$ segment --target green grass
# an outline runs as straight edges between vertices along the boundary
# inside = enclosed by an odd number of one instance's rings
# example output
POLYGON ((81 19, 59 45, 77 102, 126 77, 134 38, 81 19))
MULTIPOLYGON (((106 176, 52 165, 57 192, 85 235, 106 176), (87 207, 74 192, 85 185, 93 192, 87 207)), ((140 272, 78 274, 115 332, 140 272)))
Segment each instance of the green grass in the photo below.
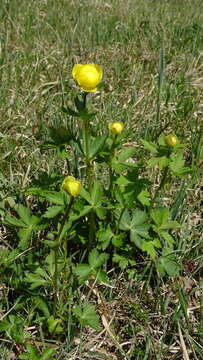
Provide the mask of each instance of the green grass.
MULTIPOLYGON (((123 270, 115 262, 104 266, 110 277, 110 285, 98 287, 103 299, 99 313, 105 315, 108 321, 112 320, 111 329, 117 340, 102 326, 103 333, 87 327, 78 327, 71 311, 72 305, 80 299, 97 304, 99 299, 93 285, 80 285, 73 295, 69 287, 69 301, 61 311, 69 325, 66 335, 59 339, 55 334, 51 340, 43 327, 38 310, 29 290, 19 289, 13 280, 20 270, 18 259, 14 258, 15 267, 4 280, 4 271, 0 283, 0 320, 7 313, 23 319, 17 330, 23 328, 27 335, 27 343, 34 339, 39 352, 46 347, 56 348, 55 359, 117 359, 138 360, 187 359, 187 352, 190 358, 198 360, 203 357, 202 261, 201 178, 202 153, 203 78, 203 5, 201 0, 170 1, 156 0, 108 0, 104 1, 90 0, 42 0, 34 1, 2 0, 0 10, 0 156, 1 162, 0 191, 1 201, 0 212, 2 221, 15 202, 29 206, 34 214, 44 213, 45 205, 33 196, 27 196, 26 191, 30 186, 44 185, 55 191, 55 180, 59 183, 68 172, 68 165, 55 150, 44 150, 43 145, 49 138, 48 126, 67 126, 67 116, 60 109, 63 104, 71 106, 75 95, 76 87, 71 75, 71 69, 75 63, 100 63, 104 70, 104 82, 100 91, 92 96, 92 102, 98 113, 92 122, 93 134, 103 133, 111 121, 124 121, 129 134, 127 145, 133 145, 137 150, 135 161, 148 159, 140 140, 155 141, 162 132, 175 133, 185 145, 184 154, 187 166, 193 169, 192 174, 167 184, 159 204, 170 207, 172 218, 181 224, 181 229, 175 233, 175 251, 181 270, 179 277, 160 276, 146 253, 136 255, 136 267, 130 266, 123 270)), ((0 359, 9 360, 23 352, 26 346, 3 331, 0 335, 0 359)), ((0 233, 0 249, 10 251, 17 247, 17 236, 2 222, 0 233)), ((33 252, 29 250, 24 267, 31 268, 46 255, 44 250, 35 248, 33 252)), ((153 192, 160 182, 160 173, 153 169, 144 169, 142 174, 154 183, 153 192)), ((83 245, 72 248, 75 261, 87 263, 87 255, 83 245)), ((96 170, 98 177, 102 175, 105 185, 107 175, 97 163, 96 170)), ((80 161, 75 166, 80 177, 84 177, 84 169, 80 161)), ((70 119, 69 123, 74 129, 76 120, 70 119)))

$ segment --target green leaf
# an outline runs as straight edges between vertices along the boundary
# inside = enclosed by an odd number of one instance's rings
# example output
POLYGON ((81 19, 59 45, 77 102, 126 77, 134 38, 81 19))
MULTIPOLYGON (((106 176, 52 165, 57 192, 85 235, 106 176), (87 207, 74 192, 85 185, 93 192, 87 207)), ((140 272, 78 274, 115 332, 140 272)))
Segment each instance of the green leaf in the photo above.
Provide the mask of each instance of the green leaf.
POLYGON ((16 206, 15 209, 19 216, 25 224, 29 226, 30 224, 31 215, 30 213, 30 209, 29 209, 26 207, 20 204, 16 206))
POLYGON ((99 267, 103 265, 106 261, 108 257, 108 254, 98 254, 100 253, 96 250, 98 249, 93 249, 90 253, 88 257, 89 265, 92 267, 90 268, 94 268, 94 269, 99 267))
POLYGON ((66 107, 61 107, 62 112, 63 112, 71 116, 78 117, 80 117, 80 114, 72 109, 68 107, 64 108, 66 107))
POLYGON ((147 161, 147 168, 152 168, 159 164, 159 159, 161 158, 157 157, 153 157, 147 161))
POLYGON ((47 319, 50 315, 50 312, 47 304, 43 298, 41 297, 34 297, 33 300, 35 304, 36 308, 37 308, 42 311, 42 312, 47 319))
POLYGON ((146 251, 149 256, 153 259, 156 257, 157 253, 155 249, 155 247, 153 241, 147 241, 143 240, 142 243, 142 245, 141 246, 143 251, 146 251))
POLYGON ((27 344, 26 347, 26 349, 29 354, 29 360, 30 358, 30 354, 31 356, 31 360, 39 360, 38 352, 36 348, 33 346, 29 344, 27 344))
POLYGON ((87 205, 89 206, 84 206, 84 208, 82 209, 78 215, 71 215, 70 217, 70 221, 74 221, 80 218, 81 217, 85 216, 86 215, 92 210, 92 206, 91 206, 87 205))
POLYGON ((61 205, 62 206, 66 205, 68 197, 69 197, 67 193, 60 191, 61 192, 51 191, 45 191, 43 194, 44 196, 48 201, 57 205, 61 205))
POLYGON ((159 158, 159 163, 158 163, 161 170, 166 167, 167 167, 169 163, 169 159, 165 156, 163 156, 159 158))
POLYGON ((135 209, 133 213, 132 224, 133 227, 135 227, 143 224, 148 218, 147 214, 145 214, 147 213, 138 209, 135 209))
POLYGON ((161 170, 166 167, 167 167, 169 163, 169 159, 165 156, 161 156, 163 157, 154 157, 148 160, 147 163, 147 168, 152 168, 157 165, 161 170))
POLYGON ((55 333, 58 334, 63 332, 64 331, 62 325, 61 327, 62 320, 57 318, 53 318, 55 317, 52 315, 48 318, 48 329, 51 334, 55 333))
POLYGON ((62 211, 64 210, 64 207, 62 206, 51 206, 53 207, 48 207, 46 211, 43 216, 45 218, 53 218, 57 215, 62 211))
POLYGON ((49 358, 51 357, 49 356, 52 356, 56 351, 55 349, 51 348, 46 348, 45 350, 44 348, 42 355, 41 354, 41 359, 39 360, 53 360, 49 358))
POLYGON ((182 152, 177 154, 176 153, 172 153, 170 157, 171 162, 169 164, 170 169, 176 174, 177 174, 183 170, 185 161, 184 161, 183 157, 183 153, 182 152))
POLYGON ((130 214, 128 210, 125 210, 122 215, 121 219, 120 220, 119 229, 124 230, 130 230, 131 228, 131 218, 130 214))
POLYGON ((106 213, 106 209, 99 207, 98 206, 95 210, 96 214, 98 217, 98 218, 102 220, 105 219, 106 213))
POLYGON ((84 199, 90 204, 92 204, 91 197, 90 193, 86 190, 83 188, 82 187, 80 194, 80 196, 84 199))
POLYGON ((115 189, 115 197, 117 201, 121 206, 123 209, 125 206, 125 200, 124 198, 121 190, 120 187, 116 186, 115 189))
POLYGON ((123 236, 124 238, 123 234, 118 234, 120 235, 114 235, 112 239, 112 245, 113 245, 117 248, 122 248, 123 246, 123 236))
MULTIPOLYGON (((164 237, 165 236, 167 236, 165 233, 165 235, 161 235, 161 233, 163 230, 170 229, 177 229, 181 227, 176 221, 172 221, 169 219, 170 215, 169 209, 167 208, 157 208, 153 210, 152 210, 150 214, 151 218, 152 218, 156 225, 157 226, 153 226, 154 231, 158 233, 160 235, 164 237)), ((168 238, 169 239, 170 234, 169 236, 168 234, 168 238)))
POLYGON ((87 264, 78 264, 74 270, 74 274, 75 273, 77 277, 78 275, 78 280, 80 284, 84 282, 89 278, 91 271, 91 267, 87 264))
POLYGON ((122 216, 119 227, 122 230, 130 230, 130 240, 134 243, 141 249, 142 247, 142 238, 148 239, 150 238, 148 232, 150 225, 145 223, 147 221, 148 217, 146 213, 145 212, 138 209, 135 209, 132 215, 132 220, 129 213, 126 209, 122 216))
POLYGON ((169 216, 169 209, 167 208, 159 208, 152 210, 150 214, 151 217, 157 226, 158 228, 162 228, 162 226, 167 224, 169 216))
POLYGON ((90 146, 90 152, 89 154, 91 159, 92 159, 97 155, 104 145, 106 140, 108 136, 109 135, 103 134, 105 135, 100 135, 93 139, 95 140, 91 141, 90 146))
POLYGON ((89 326, 98 331, 100 330, 100 326, 99 317, 97 313, 96 312, 95 306, 91 304, 85 304, 82 306, 77 305, 74 309, 73 307, 73 312, 76 317, 77 317, 79 321, 82 326, 89 326))
POLYGON ((35 272, 36 273, 30 273, 26 274, 25 281, 29 283, 31 283, 30 289, 34 289, 41 286, 46 286, 51 284, 51 280, 50 280, 48 275, 43 269, 39 268, 37 268, 35 272))
POLYGON ((143 238, 144 238, 148 239, 149 237, 148 231, 150 226, 151 225, 143 224, 136 227, 137 228, 132 228, 130 232, 130 239, 138 248, 142 249, 143 238))
POLYGON ((29 246, 29 241, 31 237, 33 230, 33 228, 31 227, 27 228, 23 228, 18 231, 18 236, 20 240, 19 244, 18 245, 21 250, 24 250, 28 248, 29 246))
POLYGON ((91 205, 94 207, 98 205, 100 205, 101 201, 102 201, 103 191, 101 183, 99 181, 95 181, 93 187, 91 194, 91 205))
POLYGON ((174 243, 174 239, 173 238, 169 233, 165 231, 161 231, 160 233, 160 237, 161 235, 168 243, 170 245, 174 243))
POLYGON ((97 233, 97 238, 99 245, 98 243, 97 248, 104 250, 107 248, 110 243, 111 239, 113 236, 114 235, 111 229, 110 224, 108 224, 107 227, 103 228, 100 229, 97 233))
POLYGON ((150 194, 147 190, 142 190, 137 197, 137 198, 140 202, 143 205, 150 206, 151 201, 150 194))
POLYGON ((7 267, 9 267, 13 261, 17 258, 20 252, 20 249, 18 248, 15 249, 11 251, 7 250, 1 250, 0 264, 2 264, 7 267))
POLYGON ((125 186, 131 183, 131 181, 126 177, 122 175, 120 176, 119 177, 116 181, 116 184, 125 186))
POLYGON ((109 279, 106 272, 100 269, 99 270, 95 269, 94 268, 91 272, 92 277, 98 282, 103 283, 107 283, 105 284, 109 283, 109 279))
POLYGON ((127 147, 118 154, 118 160, 119 162, 123 162, 132 157, 136 154, 137 151, 135 147, 127 147))
POLYGON ((114 254, 113 257, 112 261, 118 263, 120 268, 123 269, 124 269, 128 266, 129 262, 127 258, 123 256, 116 254, 114 254))
POLYGON ((20 219, 13 217, 15 216, 6 215, 4 222, 4 224, 9 225, 20 227, 25 227, 25 223, 20 219))
POLYGON ((144 148, 150 152, 155 154, 158 153, 157 145, 151 142, 149 142, 145 140, 142 140, 141 138, 141 143, 143 144, 144 148))
POLYGON ((3 319, 5 320, 1 320, 0 325, 0 332, 3 332, 8 330, 11 326, 11 325, 7 319, 3 319))
POLYGON ((81 96, 77 95, 74 100, 76 108, 77 108, 78 112, 82 111, 82 109, 83 111, 85 107, 84 100, 81 96))
POLYGON ((173 255, 168 255, 166 256, 161 256, 159 259, 160 263, 167 274, 172 277, 176 277, 179 276, 180 268, 180 266, 177 261, 174 257, 173 255))

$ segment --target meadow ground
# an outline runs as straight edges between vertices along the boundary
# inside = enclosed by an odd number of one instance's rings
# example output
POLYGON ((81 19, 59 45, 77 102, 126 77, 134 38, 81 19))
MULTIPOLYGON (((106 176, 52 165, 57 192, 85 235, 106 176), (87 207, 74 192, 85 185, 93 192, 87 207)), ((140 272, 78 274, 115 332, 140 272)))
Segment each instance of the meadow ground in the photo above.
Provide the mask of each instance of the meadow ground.
MULTIPOLYGON (((203 358, 203 287, 202 266, 203 258, 201 204, 202 126, 203 110, 203 0, 108 0, 104 1, 94 0, 0 0, 0 154, 1 162, 0 185, 0 213, 1 217, 0 238, 0 321, 0 360, 88 359, 131 360, 192 359, 199 360, 203 358), (133 163, 138 163, 140 171, 137 183, 141 175, 145 186, 136 194, 137 214, 148 214, 148 224, 136 231, 120 221, 127 208, 126 203, 121 211, 119 205, 130 198, 119 192, 108 206, 108 216, 96 210, 97 228, 96 242, 86 245, 88 233, 87 221, 94 221, 86 205, 80 228, 67 229, 71 242, 65 274, 59 281, 61 288, 57 306, 52 307, 57 288, 57 279, 51 286, 54 273, 50 257, 55 248, 52 243, 60 214, 55 205, 54 213, 44 216, 50 224, 33 224, 25 208, 30 208, 32 213, 40 218, 52 201, 59 207, 62 202, 51 199, 44 190, 58 191, 61 180, 73 164, 74 174, 82 180, 84 186, 85 163, 81 160, 80 149, 75 145, 73 155, 69 156, 70 144, 65 145, 52 133, 58 129, 70 128, 81 135, 80 126, 72 116, 60 109, 71 107, 75 94, 80 91, 72 79, 71 70, 76 63, 94 63, 103 66, 104 75, 101 87, 89 97, 97 114, 91 122, 93 137, 106 132, 108 122, 123 121, 128 136, 122 144, 128 150, 133 163), (159 150, 153 146, 163 134, 175 133, 181 141, 185 162, 177 165, 171 157, 172 165, 155 162, 149 166, 150 151, 155 157, 159 150), (95 263, 87 255, 95 248, 95 259, 105 253, 110 259, 100 257, 99 264, 110 280, 107 285, 105 275, 97 285, 97 277, 83 278, 76 263, 95 263), (163 207, 169 209, 173 223, 166 234, 167 222, 159 232, 155 217, 163 207), (150 248, 141 247, 139 237, 133 238, 135 232, 150 242, 150 248), (176 176, 161 178, 162 170, 170 168, 176 176), (167 263, 163 259, 165 246, 173 250, 167 263), (112 220, 117 225, 114 236, 108 226, 112 220), (27 217, 28 228, 21 226, 19 218, 27 217), (125 240, 136 244, 137 250, 124 244, 125 240), (45 269, 44 258, 47 264, 46 274, 40 270, 39 263, 45 269), (148 234, 149 221, 153 222, 148 234), (73 276, 74 270, 80 281, 73 276), (79 303, 77 310, 72 309, 79 303)), ((99 150, 95 162, 95 175, 106 190, 108 167, 101 168, 106 155, 99 150)), ((127 189, 129 182, 127 165, 113 165, 115 184, 127 189)), ((59 249, 60 256, 67 261, 67 250, 59 249)), ((82 201, 75 206, 75 212, 81 211, 82 201)), ((126 218, 135 210, 130 205, 126 218)), ((83 201, 88 201, 88 196, 83 193, 83 201)), ((58 272, 63 271, 59 260, 58 272)), ((128 160, 125 152, 122 160, 128 160)))

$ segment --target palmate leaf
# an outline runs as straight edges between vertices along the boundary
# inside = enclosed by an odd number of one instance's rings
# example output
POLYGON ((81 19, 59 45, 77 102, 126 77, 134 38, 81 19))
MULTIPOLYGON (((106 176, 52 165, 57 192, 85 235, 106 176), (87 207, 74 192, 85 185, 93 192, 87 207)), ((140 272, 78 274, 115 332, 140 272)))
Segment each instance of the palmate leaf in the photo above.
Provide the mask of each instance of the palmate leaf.
POLYGON ((90 253, 88 257, 89 265, 92 267, 90 268, 95 268, 93 269, 100 267, 105 263, 108 258, 108 254, 103 254, 105 253, 99 254, 100 253, 96 250, 98 249, 93 249, 90 253))
POLYGON ((13 217, 15 216, 6 215, 4 222, 4 224, 9 225, 20 227, 26 227, 25 223, 20 219, 13 217))
POLYGON ((174 173, 179 173, 184 167, 185 161, 183 157, 183 153, 182 152, 177 154, 176 153, 172 153, 170 157, 171 161, 169 165, 171 169, 174 173))
POLYGON ((92 206, 94 206, 101 203, 103 194, 103 190, 100 182, 99 181, 95 181, 91 194, 91 202, 92 206))
POLYGON ((64 206, 51 206, 53 207, 48 207, 44 215, 42 216, 45 218, 53 218, 57 215, 62 211, 64 210, 64 206))
POLYGON ((141 139, 142 145, 143 143, 144 148, 150 152, 155 154, 158 153, 157 145, 151 142, 149 142, 145 140, 141 139))
POLYGON ((29 226, 31 223, 31 216, 32 218, 30 211, 30 209, 20 204, 16 206, 15 209, 17 213, 21 219, 25 224, 29 226))
POLYGON ((151 201, 150 194, 147 190, 142 190, 137 197, 137 198, 140 202, 143 205, 150 206, 151 201))
POLYGON ((41 297, 32 297, 32 299, 36 307, 37 308, 41 310, 44 315, 44 316, 48 318, 50 316, 50 312, 47 304, 45 300, 41 297))
POLYGON ((152 259, 155 258, 155 257, 157 253, 154 246, 153 241, 145 241, 145 239, 142 243, 141 247, 143 251, 146 251, 147 253, 152 259))
POLYGON ((50 286, 51 282, 51 281, 47 272, 46 272, 41 268, 37 268, 35 272, 36 273, 30 273, 26 274, 25 281, 31 284, 30 287, 30 289, 34 289, 41 286, 45 287, 46 286, 50 286))
POLYGON ((54 205, 58 205, 62 206, 66 205, 69 197, 67 193, 60 191, 59 192, 53 191, 44 191, 43 194, 46 199, 50 202, 56 204, 54 205))
MULTIPOLYGON (((131 218, 130 214, 128 210, 125 210, 122 215, 121 219, 120 220, 119 229, 124 230, 130 230, 131 228, 131 218)), ((119 215, 120 217, 120 214, 119 215)))
POLYGON ((155 226, 153 226, 154 231, 155 231, 158 233, 164 230, 171 229, 177 229, 181 227, 181 225, 176 221, 171 221, 170 218, 170 212, 168 208, 157 208, 153 210, 152 210, 150 214, 150 215, 153 220, 155 224, 155 226))
POLYGON ((123 162, 127 160, 135 155, 137 151, 135 147, 127 147, 127 148, 121 151, 118 155, 118 160, 119 162, 123 162))
POLYGON ((48 348, 44 349, 42 354, 41 356, 41 360, 54 360, 54 358, 50 358, 50 356, 55 354, 56 350, 52 348, 48 348))
POLYGON ((170 276, 172 277, 176 277, 179 276, 180 270, 181 270, 180 265, 177 261, 173 255, 165 255, 167 256, 162 256, 159 258, 159 262, 157 264, 159 269, 165 272, 170 276))
POLYGON ((133 213, 132 222, 132 224, 133 228, 143 224, 145 223, 148 217, 146 213, 145 212, 138 209, 135 209, 133 213))
POLYGON ((97 282, 104 283, 108 284, 109 283, 109 279, 107 273, 105 271, 98 269, 100 270, 95 269, 91 271, 91 274, 92 276, 97 282))
POLYGON ((89 154, 91 159, 93 159, 99 152, 103 147, 107 138, 107 135, 100 135, 93 139, 93 140, 90 144, 90 154, 89 154))
POLYGON ((158 228, 162 228, 162 226, 166 224, 168 222, 169 214, 169 209, 167 208, 159 208, 152 210, 150 215, 153 220, 158 228))
POLYGON ((125 210, 123 214, 120 223, 119 228, 122 230, 129 230, 130 232, 130 240, 134 243, 141 249, 142 249, 142 244, 143 240, 141 239, 150 239, 150 237, 148 231, 151 225, 146 223, 147 219, 148 221, 148 217, 145 212, 138 209, 135 209, 132 215, 132 217, 130 216, 129 211, 125 210))
POLYGON ((112 258, 113 262, 114 262, 118 263, 120 268, 123 269, 124 269, 128 266, 129 262, 129 260, 125 257, 118 254, 114 254, 113 256, 113 260, 112 258))
POLYGON ((32 226, 27 228, 21 228, 18 232, 18 236, 20 240, 19 244, 18 245, 21 250, 25 250, 29 245, 29 241, 31 237, 33 230, 32 226))
POLYGON ((81 284, 87 280, 88 280, 89 277, 91 272, 91 268, 90 265, 86 264, 78 264, 74 270, 74 272, 78 278, 79 283, 81 284))
POLYGON ((89 326, 98 331, 101 329, 100 326, 99 317, 97 313, 94 305, 90 304, 84 304, 83 306, 77 305, 73 310, 74 315, 76 316, 82 326, 89 326))

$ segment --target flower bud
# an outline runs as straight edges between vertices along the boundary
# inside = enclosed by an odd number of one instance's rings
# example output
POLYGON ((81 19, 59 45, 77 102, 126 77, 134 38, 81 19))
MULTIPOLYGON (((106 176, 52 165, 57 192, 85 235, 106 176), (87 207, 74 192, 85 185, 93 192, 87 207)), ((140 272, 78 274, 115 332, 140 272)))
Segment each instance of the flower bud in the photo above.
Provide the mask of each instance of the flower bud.
POLYGON ((82 185, 80 181, 75 179, 73 176, 67 176, 63 181, 62 185, 62 189, 68 193, 72 196, 75 197, 79 195, 82 187, 82 185))
POLYGON ((109 127, 109 131, 114 134, 119 134, 123 131, 124 127, 124 123, 119 121, 118 122, 114 122, 109 124, 108 127, 109 127))
POLYGON ((171 147, 173 147, 177 145, 179 141, 177 136, 174 134, 170 134, 164 137, 166 138, 164 139, 166 144, 167 145, 171 147))
POLYGON ((97 91, 97 85, 101 82, 103 73, 102 68, 100 65, 90 64, 83 64, 85 65, 79 64, 75 64, 72 70, 72 75, 74 79, 82 89, 83 91, 88 92, 93 92, 97 91))

